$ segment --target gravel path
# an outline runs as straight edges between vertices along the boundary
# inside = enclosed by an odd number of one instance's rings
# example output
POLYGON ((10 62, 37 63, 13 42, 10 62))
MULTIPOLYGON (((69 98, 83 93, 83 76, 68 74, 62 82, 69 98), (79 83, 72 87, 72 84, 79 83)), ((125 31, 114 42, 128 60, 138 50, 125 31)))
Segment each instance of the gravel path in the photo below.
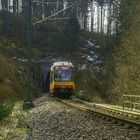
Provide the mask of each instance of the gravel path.
POLYGON ((140 140, 140 134, 136 131, 132 130, 128 130, 124 128, 121 126, 115 126, 111 124, 111 122, 101 120, 89 113, 72 108, 57 101, 51 97, 45 96, 38 99, 34 102, 36 107, 27 112, 24 113, 24 117, 28 125, 31 127, 30 140, 140 140))

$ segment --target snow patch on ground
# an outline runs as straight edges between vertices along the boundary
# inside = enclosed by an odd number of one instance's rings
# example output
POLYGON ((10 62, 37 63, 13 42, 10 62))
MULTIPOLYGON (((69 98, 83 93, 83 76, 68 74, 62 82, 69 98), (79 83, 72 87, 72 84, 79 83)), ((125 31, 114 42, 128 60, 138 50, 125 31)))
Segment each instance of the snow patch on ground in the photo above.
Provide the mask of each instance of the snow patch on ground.
POLYGON ((85 39, 84 41, 85 41, 84 49, 83 47, 82 50, 86 50, 85 56, 84 54, 82 57, 83 59, 89 61, 87 62, 92 62, 96 64, 99 64, 103 62, 100 60, 99 61, 99 57, 95 51, 95 49, 100 48, 102 47, 98 45, 96 45, 96 41, 92 39, 87 39, 89 40, 85 39))
POLYGON ((79 65, 79 70, 87 70, 87 65, 85 64, 81 65, 79 65))
POLYGON ((85 48, 101 48, 101 46, 97 45, 96 46, 96 41, 91 39, 87 40, 85 38, 85 48))

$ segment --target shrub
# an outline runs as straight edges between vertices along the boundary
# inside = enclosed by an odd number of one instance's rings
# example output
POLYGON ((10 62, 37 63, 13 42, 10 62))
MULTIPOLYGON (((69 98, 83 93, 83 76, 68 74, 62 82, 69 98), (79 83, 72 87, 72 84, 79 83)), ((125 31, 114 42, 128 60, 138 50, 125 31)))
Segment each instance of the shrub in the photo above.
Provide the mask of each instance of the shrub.
POLYGON ((9 116, 7 115, 11 112, 12 108, 13 105, 11 104, 0 103, 0 122, 4 117, 9 116))

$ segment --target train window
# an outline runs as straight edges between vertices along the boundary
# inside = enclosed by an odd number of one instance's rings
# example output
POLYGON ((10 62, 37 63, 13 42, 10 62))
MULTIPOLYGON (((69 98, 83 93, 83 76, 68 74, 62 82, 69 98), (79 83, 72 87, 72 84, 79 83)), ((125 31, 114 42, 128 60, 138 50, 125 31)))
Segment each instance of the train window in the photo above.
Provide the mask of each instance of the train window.
POLYGON ((55 81, 58 81, 62 82, 60 81, 64 82, 62 81, 66 82, 67 81, 71 81, 72 80, 72 76, 73 70, 71 67, 66 67, 62 68, 64 67, 58 67, 60 68, 57 67, 54 71, 54 77, 55 81))

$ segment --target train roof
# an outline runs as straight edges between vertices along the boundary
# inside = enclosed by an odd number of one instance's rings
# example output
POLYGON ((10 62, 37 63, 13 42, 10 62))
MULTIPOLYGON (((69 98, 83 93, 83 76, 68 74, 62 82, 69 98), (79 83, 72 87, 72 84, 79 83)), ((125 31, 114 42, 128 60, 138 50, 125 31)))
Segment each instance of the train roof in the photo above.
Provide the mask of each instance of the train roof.
POLYGON ((55 61, 53 64, 54 68, 56 66, 63 66, 61 65, 69 66, 73 67, 73 64, 69 61, 55 61))

